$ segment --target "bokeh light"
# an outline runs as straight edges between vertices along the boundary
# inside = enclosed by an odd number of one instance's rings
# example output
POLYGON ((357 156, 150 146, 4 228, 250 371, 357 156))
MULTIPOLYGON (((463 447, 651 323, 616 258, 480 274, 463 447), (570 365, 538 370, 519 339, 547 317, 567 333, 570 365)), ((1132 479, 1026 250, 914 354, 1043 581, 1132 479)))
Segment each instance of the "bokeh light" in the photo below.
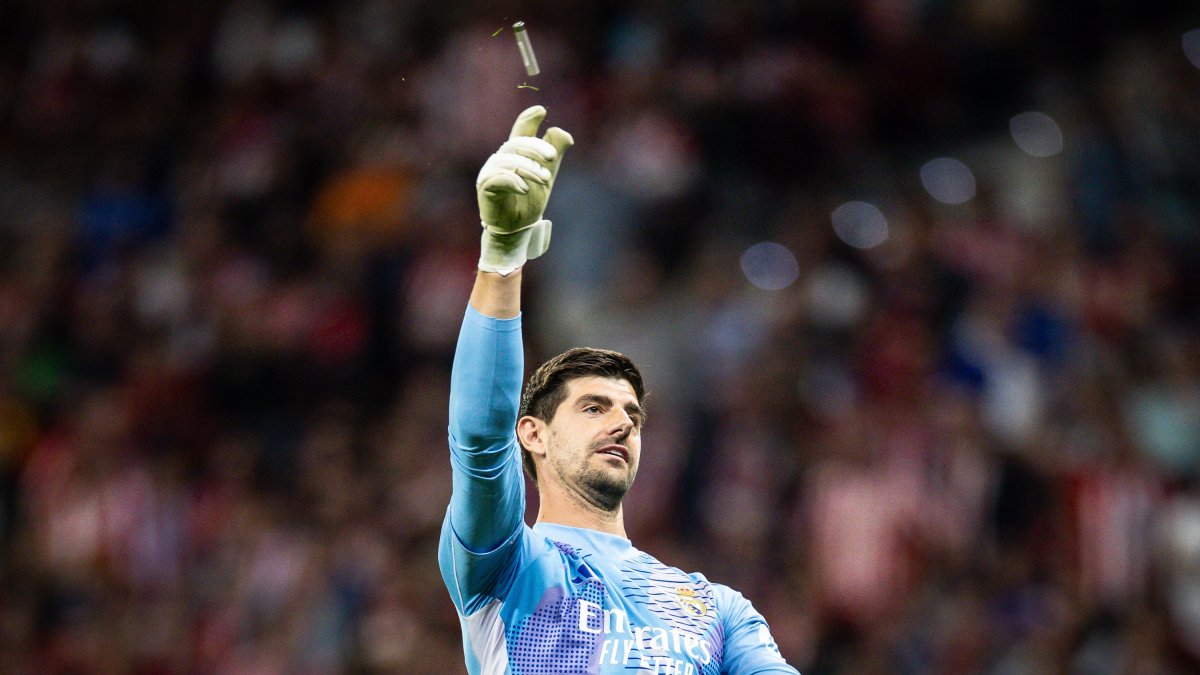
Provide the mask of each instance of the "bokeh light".
POLYGON ((875 205, 862 201, 851 201, 841 205, 834 210, 831 217, 835 232, 842 241, 855 248, 866 249, 872 248, 884 242, 888 235, 888 223, 882 212, 875 205))
POLYGON ((947 157, 943 157, 928 161, 920 169, 921 181, 927 192, 936 200, 942 203, 955 205, 964 203, 972 199, 976 193, 976 180, 969 167, 959 160, 947 157))
POLYGON ((741 268, 747 279, 756 287, 766 290, 778 290, 788 287, 799 278, 799 266, 794 254, 781 244, 770 242, 762 242, 750 246, 742 255, 740 260, 741 268))
POLYGON ((826 264, 814 270, 808 279, 804 293, 807 304, 807 313, 813 324, 837 330, 848 329, 861 322, 869 308, 870 296, 864 279, 852 267, 842 264, 826 264))
POLYGON ((1196 68, 1200 68, 1200 29, 1195 29, 1184 33, 1182 40, 1183 49, 1187 58, 1196 68))
POLYGON ((1036 157, 1048 157, 1057 154, 1063 150, 1064 144, 1062 131, 1056 121, 1048 115, 1041 112, 1031 111, 1015 115, 1010 121, 1010 132, 1014 140, 1020 149, 1029 154, 1036 157))

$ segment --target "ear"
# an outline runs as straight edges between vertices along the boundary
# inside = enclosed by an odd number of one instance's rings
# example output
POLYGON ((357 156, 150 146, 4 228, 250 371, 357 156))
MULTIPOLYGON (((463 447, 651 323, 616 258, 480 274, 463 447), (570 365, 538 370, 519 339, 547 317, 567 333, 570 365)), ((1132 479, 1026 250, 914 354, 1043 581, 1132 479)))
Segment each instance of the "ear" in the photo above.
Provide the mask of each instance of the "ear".
POLYGON ((535 417, 526 415, 518 420, 516 431, 520 444, 533 455, 544 458, 546 454, 546 440, 547 428, 545 422, 535 417))

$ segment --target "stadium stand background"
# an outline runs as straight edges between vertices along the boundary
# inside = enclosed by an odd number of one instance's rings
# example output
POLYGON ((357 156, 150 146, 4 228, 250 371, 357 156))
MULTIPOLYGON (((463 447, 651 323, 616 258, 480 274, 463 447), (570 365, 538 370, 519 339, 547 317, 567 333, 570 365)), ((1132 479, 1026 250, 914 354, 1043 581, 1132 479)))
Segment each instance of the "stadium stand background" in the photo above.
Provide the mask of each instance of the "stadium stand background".
POLYGON ((7 0, 0 5, 0 670, 7 673, 461 673, 459 626, 437 572, 434 544, 449 492, 445 413, 450 352, 470 285, 478 235, 473 176, 521 108, 540 102, 576 139, 547 214, 556 222, 554 247, 527 274, 530 363, 577 343, 622 349, 642 365, 652 391, 643 470, 627 510, 635 545, 743 590, 769 618, 783 654, 805 673, 1182 673, 1200 670, 1200 52, 1194 3, 1079 0, 644 2, 153 2, 7 0), (525 77, 507 25, 525 19, 544 73, 525 77))

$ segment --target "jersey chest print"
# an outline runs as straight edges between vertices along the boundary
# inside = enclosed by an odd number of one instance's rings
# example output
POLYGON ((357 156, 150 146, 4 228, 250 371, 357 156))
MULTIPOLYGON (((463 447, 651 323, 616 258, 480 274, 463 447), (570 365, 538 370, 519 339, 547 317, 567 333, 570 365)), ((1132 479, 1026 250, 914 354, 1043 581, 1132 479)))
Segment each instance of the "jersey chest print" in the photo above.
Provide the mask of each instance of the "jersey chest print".
POLYGON ((562 554, 564 585, 548 587, 532 612, 512 622, 506 636, 514 674, 620 672, 671 675, 704 675, 720 673, 722 641, 719 616, 709 584, 697 581, 641 552, 623 560, 607 574, 590 566, 586 557, 567 544, 554 542, 562 554))

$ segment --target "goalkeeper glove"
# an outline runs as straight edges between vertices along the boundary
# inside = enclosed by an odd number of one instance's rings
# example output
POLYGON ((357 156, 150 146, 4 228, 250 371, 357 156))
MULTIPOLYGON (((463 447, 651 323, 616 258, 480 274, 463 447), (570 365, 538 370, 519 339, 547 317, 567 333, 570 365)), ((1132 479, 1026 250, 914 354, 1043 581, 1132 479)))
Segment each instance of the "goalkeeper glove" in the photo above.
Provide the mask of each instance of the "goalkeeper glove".
POLYGON ((549 245, 552 223, 542 217, 564 153, 573 143, 572 135, 557 127, 550 128, 540 140, 536 134, 547 112, 541 105, 528 108, 517 117, 508 140, 483 165, 476 182, 478 203, 483 230, 479 269, 498 273, 506 276, 546 251, 549 245))

